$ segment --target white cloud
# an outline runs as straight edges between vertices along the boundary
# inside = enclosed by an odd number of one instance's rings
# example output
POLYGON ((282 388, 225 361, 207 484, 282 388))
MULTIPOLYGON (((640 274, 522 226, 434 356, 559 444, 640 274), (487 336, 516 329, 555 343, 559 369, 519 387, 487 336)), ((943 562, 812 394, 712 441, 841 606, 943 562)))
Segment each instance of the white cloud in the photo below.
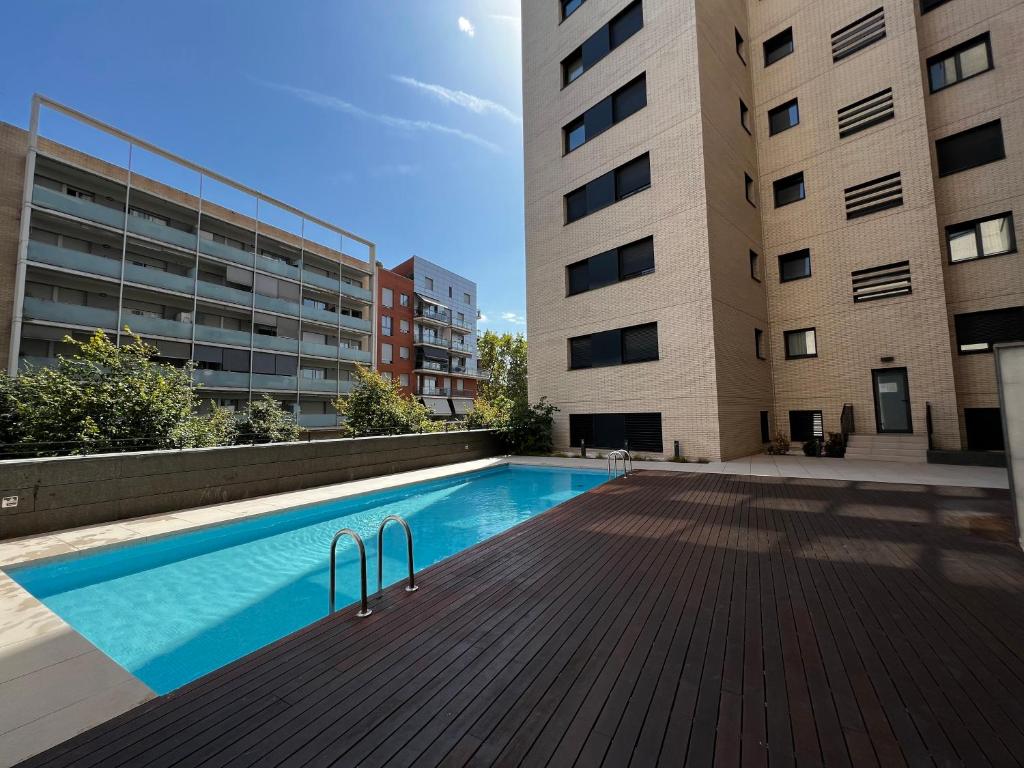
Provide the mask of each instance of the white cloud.
POLYGON ((499 14, 489 14, 490 18, 502 24, 513 28, 517 30, 521 30, 521 18, 518 16, 499 14))
POLYGON ((470 37, 474 37, 476 32, 475 27, 471 21, 465 17, 460 16, 457 21, 459 30, 470 37))
POLYGON ((502 312, 501 318, 506 322, 513 325, 526 325, 526 320, 525 316, 512 312, 502 312))
POLYGON ((493 152, 502 152, 499 146, 472 133, 455 128, 424 120, 402 118, 386 114, 372 112, 333 96, 302 88, 269 82, 259 81, 265 86, 288 93, 297 98, 313 105, 368 120, 374 121, 395 129, 413 132, 430 132, 453 136, 485 148, 493 152))
POLYGON ((456 105, 478 114, 496 114, 512 122, 521 123, 522 118, 504 106, 493 101, 459 90, 454 90, 438 84, 426 83, 411 77, 399 75, 392 75, 394 80, 427 93, 445 103, 456 105))

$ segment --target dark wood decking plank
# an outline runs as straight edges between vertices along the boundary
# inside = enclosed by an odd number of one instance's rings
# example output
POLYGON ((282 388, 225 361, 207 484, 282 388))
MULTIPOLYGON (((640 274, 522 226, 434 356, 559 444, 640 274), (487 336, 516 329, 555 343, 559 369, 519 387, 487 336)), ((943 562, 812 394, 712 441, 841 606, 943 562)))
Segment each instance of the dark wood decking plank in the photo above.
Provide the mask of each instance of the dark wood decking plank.
POLYGON ((337 614, 54 749, 26 765, 159 766, 528 764, 577 765, 741 765, 950 763, 991 764, 1020 762, 1024 732, 1024 559, 1007 545, 970 533, 967 520, 1007 512, 1006 493, 824 481, 646 472, 600 487, 421 573, 422 590, 412 595, 391 587, 367 620, 337 614))

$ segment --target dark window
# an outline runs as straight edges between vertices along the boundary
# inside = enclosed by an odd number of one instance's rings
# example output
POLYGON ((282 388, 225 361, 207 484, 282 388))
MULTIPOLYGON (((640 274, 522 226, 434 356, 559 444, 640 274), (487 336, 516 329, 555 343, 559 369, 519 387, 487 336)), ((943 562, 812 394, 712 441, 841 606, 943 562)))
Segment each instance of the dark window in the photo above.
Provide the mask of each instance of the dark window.
POLYGON ((921 0, 920 4, 921 8, 921 13, 922 15, 950 1, 948 0, 921 0))
POLYGON ((258 374, 274 375, 276 372, 275 355, 261 352, 254 352, 252 360, 252 372, 258 374))
POLYGON ((985 353, 990 352, 993 344, 1024 340, 1024 307, 1012 307, 1000 309, 955 315, 954 320, 959 354, 985 353))
POLYGON ((768 112, 769 126, 769 135, 775 135, 791 128, 799 124, 799 111, 797 99, 793 99, 772 109, 768 112))
POLYGON ((946 176, 1003 159, 1005 154, 1000 120, 996 120, 935 141, 940 176, 946 176))
POLYGON ((746 65, 746 50, 744 38, 740 33, 739 30, 734 28, 735 36, 735 44, 736 52, 741 61, 746 65))
POLYGON ((561 3, 562 15, 563 20, 567 18, 585 2, 585 0, 560 0, 561 3))
POLYGON ((794 45, 792 28, 790 27, 770 38, 763 43, 764 57, 765 67, 769 66, 792 53, 794 49, 794 45))
POLYGON ((933 93, 957 83, 983 73, 994 67, 989 33, 987 32, 955 47, 929 58, 927 62, 930 89, 933 93))
POLYGON ((803 172, 799 172, 773 182, 774 198, 775 207, 777 208, 805 199, 805 189, 803 172))
POLYGON ((579 446, 583 441, 589 447, 611 449, 628 448, 635 451, 661 452, 663 448, 661 421, 661 413, 607 413, 603 414, 570 414, 570 441, 573 446, 579 446))
POLYGON ((650 186, 650 173, 649 156, 645 154, 640 157, 598 177, 585 185, 565 195, 565 208, 566 224, 570 223, 626 197, 650 186))
POLYGON ((649 237, 597 255, 567 266, 567 295, 573 295, 635 277, 650 273, 654 270, 654 259, 653 238, 649 237))
POLYGON ((746 173, 744 173, 744 187, 745 197, 748 202, 756 207, 756 194, 753 179, 746 173))
POLYGON ((769 411, 760 411, 760 421, 761 439, 762 443, 766 443, 770 442, 769 411))
POLYGON ((750 249, 749 255, 750 276, 755 280, 760 281, 761 277, 760 262, 760 258, 758 253, 750 249))
POLYGON ((585 117, 581 117, 566 125, 563 129, 565 140, 564 152, 568 153, 585 143, 586 139, 585 117))
POLYGON ((967 440, 967 449, 979 451, 1000 451, 1005 450, 1001 413, 1000 408, 964 408, 964 414, 965 428, 967 440))
POLYGON ((755 328, 754 330, 755 350, 756 357, 763 360, 767 358, 763 347, 763 330, 755 328))
POLYGON ((976 220, 948 226, 946 232, 950 261, 955 263, 993 256, 1008 254, 1016 251, 1015 233, 1012 213, 1009 212, 976 220))
POLYGON ((250 354, 248 350, 231 349, 225 348, 223 351, 223 369, 227 371, 240 372, 250 372, 250 354))
POLYGON ((740 114, 740 119, 741 125, 748 134, 752 133, 749 109, 742 99, 739 100, 740 114))
POLYGON ((789 411, 790 439, 795 442, 805 442, 815 437, 823 437, 823 428, 822 413, 819 409, 814 411, 789 411))
POLYGON ((569 339, 569 369, 593 368, 658 360, 657 323, 641 325, 601 332, 569 339))
POLYGON ((589 109, 582 115, 563 127, 564 149, 566 153, 570 152, 631 115, 646 105, 646 75, 641 75, 589 109))
POLYGON ((643 24, 642 3, 637 0, 625 8, 607 24, 600 28, 561 62, 563 87, 571 83, 605 56, 642 28, 643 24))
POLYGON ((816 340, 816 329, 812 328, 787 331, 784 334, 786 359, 797 359, 815 357, 817 356, 816 340))
POLYGON ((650 170, 649 155, 646 154, 618 168, 615 172, 615 190, 616 200, 620 200, 639 191, 646 189, 650 186, 650 170))
POLYGON ((780 282, 785 282, 811 277, 811 257, 809 249, 802 249, 797 251, 779 255, 778 259, 779 263, 779 268, 780 282))

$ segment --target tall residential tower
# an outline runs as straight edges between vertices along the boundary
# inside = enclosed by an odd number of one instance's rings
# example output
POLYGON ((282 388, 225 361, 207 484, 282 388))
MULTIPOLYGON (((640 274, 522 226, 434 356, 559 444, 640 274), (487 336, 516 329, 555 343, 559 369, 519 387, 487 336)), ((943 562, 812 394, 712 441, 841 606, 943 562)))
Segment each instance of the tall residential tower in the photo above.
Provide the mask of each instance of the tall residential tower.
POLYGON ((991 344, 1024 338, 1024 274, 1017 254, 1015 225, 1024 215, 1024 65, 1024 4, 1018 0, 855 0, 838 4, 791 0, 523 0, 527 271, 531 400, 546 394, 557 406, 556 443, 671 453, 716 459, 752 454, 777 433, 799 441, 834 430, 854 433, 851 450, 924 453, 924 449, 998 448, 1001 438, 991 344))

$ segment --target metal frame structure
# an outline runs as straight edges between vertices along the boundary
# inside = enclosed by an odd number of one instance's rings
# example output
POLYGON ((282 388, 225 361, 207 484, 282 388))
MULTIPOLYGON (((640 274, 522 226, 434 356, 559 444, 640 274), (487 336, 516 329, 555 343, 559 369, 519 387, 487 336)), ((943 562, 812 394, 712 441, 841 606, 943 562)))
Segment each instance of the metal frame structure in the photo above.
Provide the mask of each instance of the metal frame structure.
MULTIPOLYGON (((33 192, 39 148, 39 127, 41 111, 45 108, 126 143, 128 148, 125 191, 125 222, 122 231, 121 276, 118 289, 117 334, 121 335, 128 231, 127 220, 133 187, 133 150, 140 149, 199 175, 199 193, 197 197, 196 259, 199 259, 199 230, 203 215, 203 180, 210 179, 255 200, 256 212, 253 218, 254 252, 258 253, 260 230, 259 210, 262 203, 299 218, 300 233, 289 233, 301 242, 300 253, 304 258, 306 243, 319 242, 306 239, 307 222, 339 236, 339 267, 363 274, 367 282, 370 327, 368 337, 370 365, 375 368, 377 363, 378 304, 376 294, 376 247, 374 243, 304 211, 163 149, 147 141, 39 94, 35 94, 32 100, 27 153, 26 157, 15 286, 14 292, 8 373, 15 376, 18 372, 20 343, 24 322, 25 286, 29 263, 28 255, 33 206, 33 192), (343 261, 345 239, 363 245, 368 251, 367 267, 343 261)), ((298 404, 303 393, 314 395, 319 392, 302 389, 301 368, 302 346, 299 338, 297 346, 297 383, 294 395, 298 404)), ((301 293, 306 284, 301 266, 298 279, 300 295, 298 320, 302 321, 301 293)), ((193 331, 191 341, 193 352, 196 341, 194 329, 197 293, 193 290, 193 331)), ((254 390, 251 375, 246 396, 252 397, 254 390)), ((250 364, 254 353, 254 345, 250 339, 250 364)), ((339 297, 345 299, 339 277, 339 297)), ((249 310, 256 312, 254 291, 253 305, 249 310)), ((337 363, 344 363, 339 351, 337 363)), ((282 394, 292 394, 290 390, 280 390, 282 394)), ((338 332, 343 333, 346 329, 339 325, 338 332)))
POLYGON ((383 532, 389 522, 396 522, 402 526, 406 535, 407 545, 408 573, 408 581, 405 591, 410 593, 419 589, 415 584, 415 576, 413 552, 413 537, 411 529, 407 522, 401 517, 397 515, 389 515, 381 521, 377 534, 378 551, 377 564, 377 596, 380 597, 382 592, 383 550, 383 532))
POLYGON ((367 591, 366 558, 365 549, 362 539, 357 532, 349 528, 344 528, 336 532, 332 540, 330 550, 330 576, 329 599, 329 616, 335 612, 336 583, 336 555, 337 545, 340 539, 346 536, 351 537, 357 545, 360 559, 360 579, 361 585, 360 610, 357 614, 358 617, 367 617, 373 612, 368 606, 367 591))

